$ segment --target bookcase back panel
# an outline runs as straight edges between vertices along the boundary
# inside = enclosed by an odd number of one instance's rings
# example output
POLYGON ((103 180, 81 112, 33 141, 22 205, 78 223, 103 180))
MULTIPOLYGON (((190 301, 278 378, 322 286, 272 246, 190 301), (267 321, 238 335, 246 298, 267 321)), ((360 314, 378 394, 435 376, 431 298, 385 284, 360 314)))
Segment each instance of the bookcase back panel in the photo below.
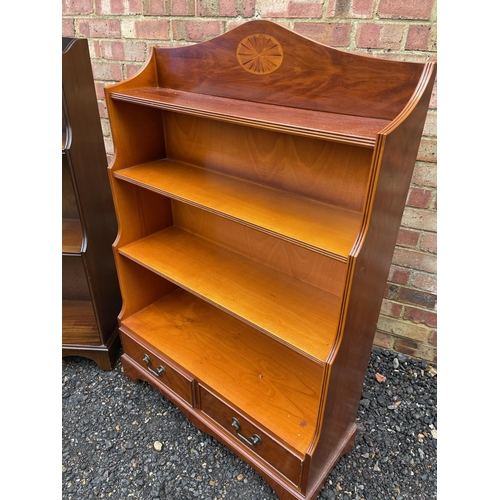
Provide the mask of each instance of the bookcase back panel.
POLYGON ((229 249, 298 279, 335 295, 341 296, 344 285, 347 264, 297 245, 256 230, 183 203, 172 201, 174 220, 175 225, 192 233, 214 242, 229 249))
POLYGON ((169 158, 211 169, 254 182, 339 206, 351 210, 361 212, 367 187, 368 175, 373 151, 369 148, 365 148, 324 141, 195 117, 177 113, 164 112, 166 152, 169 158))

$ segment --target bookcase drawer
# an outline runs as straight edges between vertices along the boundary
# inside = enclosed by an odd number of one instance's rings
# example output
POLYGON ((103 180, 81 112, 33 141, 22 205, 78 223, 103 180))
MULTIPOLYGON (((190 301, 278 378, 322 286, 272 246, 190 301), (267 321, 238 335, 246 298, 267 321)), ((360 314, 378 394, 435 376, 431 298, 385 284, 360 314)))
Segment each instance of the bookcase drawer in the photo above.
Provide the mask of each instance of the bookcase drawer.
POLYGON ((173 362, 169 360, 163 355, 159 355, 155 353, 153 348, 140 340, 131 336, 131 335, 120 328, 120 335, 124 353, 125 353, 149 373, 155 377, 160 383, 192 406, 194 406, 193 391, 193 378, 186 373, 182 373, 180 369, 175 366, 173 362))
POLYGON ((281 444, 262 429, 250 421, 232 407, 223 401, 217 396, 200 384, 200 405, 201 411, 215 421, 218 425, 237 438, 240 443, 249 450, 259 456, 295 484, 299 486, 302 470, 302 460, 281 444))

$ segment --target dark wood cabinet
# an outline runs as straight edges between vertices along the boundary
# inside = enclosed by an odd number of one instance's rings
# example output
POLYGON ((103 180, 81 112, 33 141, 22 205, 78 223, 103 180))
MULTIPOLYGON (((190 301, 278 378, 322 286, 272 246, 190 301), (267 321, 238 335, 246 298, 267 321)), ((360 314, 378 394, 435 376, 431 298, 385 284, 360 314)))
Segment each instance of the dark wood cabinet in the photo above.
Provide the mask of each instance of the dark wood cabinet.
POLYGON ((119 317, 125 375, 134 380, 146 380, 174 402, 194 424, 221 441, 261 473, 282 499, 314 499, 337 460, 352 448, 356 430, 355 419, 385 287, 435 77, 436 65, 390 61, 342 52, 314 42, 268 21, 251 21, 209 41, 185 47, 154 48, 138 75, 105 89, 115 153, 109 172, 119 229, 113 248, 124 302, 119 317))
POLYGON ((121 298, 112 249, 112 244, 116 236, 117 226, 107 170, 107 162, 96 96, 87 39, 62 38, 62 357, 75 355, 91 358, 103 369, 111 369, 116 360, 119 344, 117 318, 121 305, 121 298))

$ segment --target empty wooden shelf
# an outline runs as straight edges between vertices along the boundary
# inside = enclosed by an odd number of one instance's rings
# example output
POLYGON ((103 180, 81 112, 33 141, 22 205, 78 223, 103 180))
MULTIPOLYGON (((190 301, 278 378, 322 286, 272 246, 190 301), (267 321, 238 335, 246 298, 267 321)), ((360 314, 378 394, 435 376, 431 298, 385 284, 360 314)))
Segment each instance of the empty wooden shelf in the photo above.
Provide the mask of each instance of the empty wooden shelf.
POLYGON ((337 460, 352 448, 356 431, 355 420, 380 308, 434 81, 436 65, 390 61, 342 52, 313 42, 269 21, 251 21, 205 43, 183 47, 153 48, 142 70, 135 76, 105 89, 115 153, 109 172, 119 227, 113 249, 124 303, 118 317, 125 373, 130 379, 147 381, 173 401, 196 426, 220 440, 262 475, 282 499, 314 499, 337 460))
POLYGON ((116 361, 119 344, 117 318, 121 305, 121 298, 112 249, 112 244, 116 236, 117 227, 107 169, 107 163, 87 40, 62 37, 62 251, 62 356, 83 356, 92 359, 103 369, 111 369, 116 361))

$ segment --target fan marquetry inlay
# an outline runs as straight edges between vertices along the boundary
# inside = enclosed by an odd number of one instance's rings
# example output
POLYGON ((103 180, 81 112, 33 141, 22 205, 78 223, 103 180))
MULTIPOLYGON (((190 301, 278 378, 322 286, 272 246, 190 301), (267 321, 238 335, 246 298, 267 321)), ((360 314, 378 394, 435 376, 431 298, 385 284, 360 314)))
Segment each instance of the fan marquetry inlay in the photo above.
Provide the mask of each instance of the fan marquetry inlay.
POLYGON ((239 44, 236 51, 238 60, 241 66, 247 71, 254 74, 267 74, 272 72, 279 68, 283 59, 283 51, 279 42, 271 36, 264 34, 253 34, 243 39, 239 44))

